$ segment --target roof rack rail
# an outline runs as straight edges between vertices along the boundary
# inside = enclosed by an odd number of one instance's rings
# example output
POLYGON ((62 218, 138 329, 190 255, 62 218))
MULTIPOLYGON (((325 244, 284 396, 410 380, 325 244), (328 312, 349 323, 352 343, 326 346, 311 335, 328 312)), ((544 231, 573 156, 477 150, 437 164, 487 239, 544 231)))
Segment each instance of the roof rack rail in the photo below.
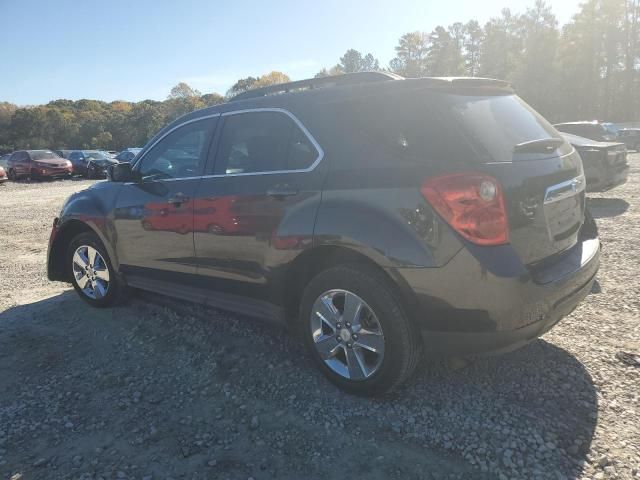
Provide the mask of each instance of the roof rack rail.
POLYGON ((229 102, 254 98, 270 95, 288 93, 292 91, 311 89, 333 86, 346 85, 351 85, 403 79, 403 77, 389 72, 373 71, 368 71, 330 76, 283 83, 247 91, 239 94, 229 99, 229 102))

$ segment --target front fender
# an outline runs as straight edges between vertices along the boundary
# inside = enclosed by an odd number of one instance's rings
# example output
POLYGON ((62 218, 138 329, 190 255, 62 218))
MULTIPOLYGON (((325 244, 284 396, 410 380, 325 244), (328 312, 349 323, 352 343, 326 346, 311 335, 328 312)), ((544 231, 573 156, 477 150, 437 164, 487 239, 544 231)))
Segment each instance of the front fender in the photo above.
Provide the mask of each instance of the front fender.
MULTIPOLYGON (((96 184, 92 187, 74 194, 66 201, 59 216, 54 223, 49 242, 47 263, 49 280, 68 280, 66 270, 64 266, 64 260, 68 246, 72 239, 80 233, 90 231, 96 234, 104 246, 114 268, 119 271, 119 264, 113 241, 114 235, 113 224, 109 219, 109 213, 112 209, 119 188, 95 188, 101 184, 96 184)), ((101 183, 118 187, 114 184, 101 183)))

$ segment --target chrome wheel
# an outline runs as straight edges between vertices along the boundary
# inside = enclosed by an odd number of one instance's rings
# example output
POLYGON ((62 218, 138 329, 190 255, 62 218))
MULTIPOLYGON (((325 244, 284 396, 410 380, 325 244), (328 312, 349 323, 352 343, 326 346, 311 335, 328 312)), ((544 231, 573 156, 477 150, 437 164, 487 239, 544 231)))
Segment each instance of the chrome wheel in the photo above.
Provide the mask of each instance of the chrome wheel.
POLYGON ((351 380, 364 380, 373 375, 381 366, 385 349, 385 343, 381 325, 374 312, 365 301, 355 294, 345 290, 336 289, 325 292, 317 298, 313 305, 310 322, 312 336, 316 350, 325 363, 331 370, 344 378, 351 380))
POLYGON ((99 252, 93 246, 84 245, 77 248, 73 256, 73 272, 76 283, 84 295, 92 299, 101 299, 108 293, 110 277, 107 264, 99 252))

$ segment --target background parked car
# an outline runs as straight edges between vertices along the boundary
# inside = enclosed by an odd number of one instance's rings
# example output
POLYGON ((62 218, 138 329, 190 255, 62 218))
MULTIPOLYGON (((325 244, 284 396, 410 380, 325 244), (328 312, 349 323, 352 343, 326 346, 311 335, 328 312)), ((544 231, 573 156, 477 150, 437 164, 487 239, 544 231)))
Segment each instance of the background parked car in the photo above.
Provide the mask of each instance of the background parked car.
POLYGON ((68 157, 72 164, 74 174, 78 174, 88 178, 101 178, 106 176, 106 168, 113 164, 118 163, 116 160, 109 158, 107 154, 101 151, 93 150, 77 150, 71 152, 68 157))
POLYGON ((571 143, 581 156, 587 183, 587 191, 591 192, 606 191, 611 189, 619 185, 626 183, 628 175, 629 169, 627 162, 627 151, 624 143, 614 142, 599 142, 575 135, 563 133, 563 137, 570 143, 571 143))
POLYGON ((142 149, 140 148, 133 147, 123 150, 114 158, 120 162, 131 162, 142 149))
POLYGON ((618 130, 618 140, 625 143, 628 149, 640 151, 640 128, 622 128, 618 130))
POLYGON ((580 121, 578 122, 570 122, 555 124, 554 127, 561 132, 567 133, 597 141, 602 142, 617 141, 617 135, 602 124, 596 121, 580 121))
POLYGON ((7 170, 8 166, 8 161, 11 155, 11 153, 10 153, 0 156, 0 166, 7 170))
POLYGON ((41 178, 71 177, 73 170, 71 162, 58 156, 56 153, 50 150, 20 150, 13 153, 9 159, 8 164, 8 175, 11 180, 16 180, 23 177, 32 179, 33 180, 41 178))
POLYGON ((74 151, 74 150, 67 149, 63 149, 61 150, 54 150, 55 153, 62 158, 68 159, 70 153, 74 151))
POLYGON ((0 168, 0 185, 4 184, 8 179, 8 178, 4 169, 1 165, 0 168))

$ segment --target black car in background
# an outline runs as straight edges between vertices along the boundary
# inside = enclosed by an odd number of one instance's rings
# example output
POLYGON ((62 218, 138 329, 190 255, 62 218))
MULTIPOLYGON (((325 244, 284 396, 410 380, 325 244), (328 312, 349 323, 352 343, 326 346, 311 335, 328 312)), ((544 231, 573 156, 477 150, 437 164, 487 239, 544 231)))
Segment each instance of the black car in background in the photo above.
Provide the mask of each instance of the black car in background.
POLYGON ((59 150, 54 150, 55 153, 62 158, 68 159, 70 153, 74 151, 75 150, 65 149, 57 149, 59 150))
POLYGON ((587 182, 587 191, 592 192, 601 192, 609 190, 619 185, 626 183, 629 171, 629 167, 627 161, 627 150, 624 143, 614 142, 600 142, 566 133, 562 136, 577 150, 581 157, 587 182))
POLYGON ((617 134, 609 129, 602 123, 595 121, 580 121, 578 122, 570 122, 555 124, 554 126, 558 131, 575 135, 597 141, 604 142, 617 141, 617 134))
POLYGON ((118 153, 115 157, 116 160, 120 162, 132 162, 135 158, 138 153, 143 149, 141 148, 130 147, 132 148, 127 148, 118 153))
POLYGON ((520 347, 548 331, 590 292, 598 269, 600 246, 595 225, 585 210, 585 180, 580 156, 547 121, 519 98, 505 81, 461 78, 403 79, 392 74, 368 72, 288 83, 242 93, 229 102, 187 114, 161 130, 138 155, 134 166, 125 162, 109 167, 109 179, 71 196, 54 222, 48 252, 48 278, 72 283, 81 298, 94 307, 106 307, 124 299, 131 286, 264 318, 277 319, 298 332, 319 369, 340 388, 364 395, 390 390, 412 376, 423 354, 434 356, 508 351, 520 347))
POLYGON ((106 169, 110 166, 118 163, 118 161, 111 158, 101 151, 95 150, 74 150, 69 153, 67 158, 70 160, 73 166, 74 174, 83 176, 87 178, 106 178, 106 169))
POLYGON ((640 128, 620 128, 617 133, 618 135, 618 139, 620 142, 624 142, 628 149, 633 150, 637 152, 640 151, 640 128))

